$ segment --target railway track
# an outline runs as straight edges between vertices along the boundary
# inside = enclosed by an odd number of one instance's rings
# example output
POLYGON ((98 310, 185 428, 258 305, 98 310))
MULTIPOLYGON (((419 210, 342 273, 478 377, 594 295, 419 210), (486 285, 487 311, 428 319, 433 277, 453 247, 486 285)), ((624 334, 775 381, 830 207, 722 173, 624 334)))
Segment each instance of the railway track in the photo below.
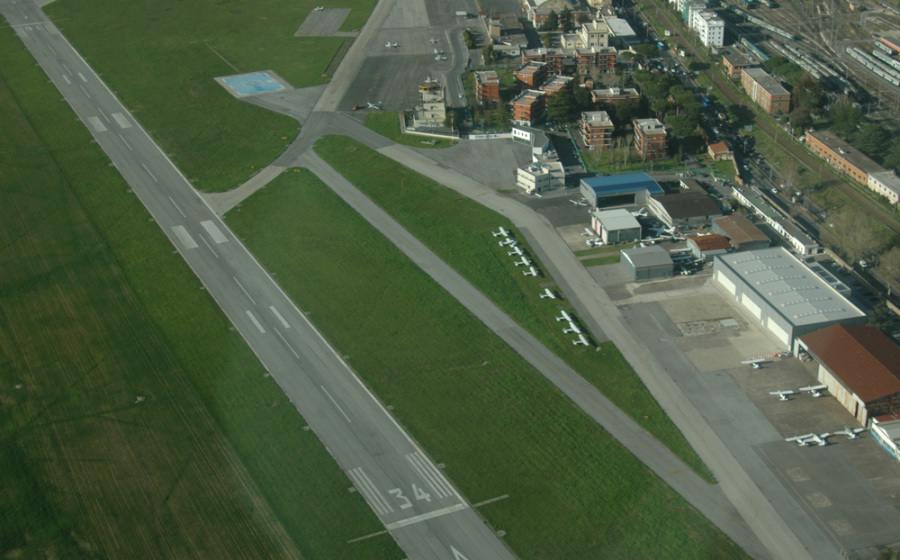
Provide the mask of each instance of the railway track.
MULTIPOLYGON (((836 188, 894 233, 900 235, 900 224, 886 211, 877 206, 873 202, 846 183, 828 167, 823 165, 822 161, 812 157, 789 141, 779 142, 777 128, 763 118, 756 118, 754 124, 775 139, 776 143, 789 154, 812 171, 819 164, 821 171, 820 176, 824 185, 836 188)), ((681 48, 703 62, 709 62, 702 52, 675 30, 680 29, 670 18, 666 7, 660 7, 656 14, 673 33, 671 39, 676 41, 681 48)), ((743 104, 743 100, 735 93, 718 73, 710 66, 710 70, 705 71, 706 75, 732 104, 743 104)))

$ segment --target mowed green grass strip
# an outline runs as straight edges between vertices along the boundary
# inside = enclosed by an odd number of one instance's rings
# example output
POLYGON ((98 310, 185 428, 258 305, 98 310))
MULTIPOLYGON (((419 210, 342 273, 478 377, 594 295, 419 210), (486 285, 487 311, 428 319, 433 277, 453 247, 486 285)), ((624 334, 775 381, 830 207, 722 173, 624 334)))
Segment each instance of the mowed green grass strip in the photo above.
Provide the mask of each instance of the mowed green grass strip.
MULTIPOLYGON (((499 226, 516 231, 508 219, 401 165, 352 139, 341 136, 325 136, 316 143, 315 151, 326 161, 527 330, 594 385, 628 415, 670 449, 707 481, 714 482, 712 475, 656 401, 631 367, 612 343, 602 343, 598 352, 596 348, 573 347, 569 336, 563 334, 555 318, 561 308, 572 312, 571 306, 540 297, 539 281, 523 275, 490 232, 499 226)), ((516 238, 532 260, 538 260, 521 234, 516 233, 516 238)))
POLYGON ((478 509, 493 529, 506 531, 504 539, 519 557, 527 559, 572 558, 635 559, 746 558, 739 549, 445 291, 306 169, 283 174, 226 215, 228 222, 338 350, 405 427, 473 503, 508 494, 508 498, 478 509))
POLYGON ((166 238, 15 35, 9 28, 0 30, 0 275, 0 506, 0 549, 10 557, 273 558, 398 560, 404 556, 389 535, 348 545, 346 541, 383 528, 359 495, 348 493, 350 482, 264 369, 166 238))
POLYGON ((586 267, 597 266, 619 263, 621 256, 619 255, 610 255, 612 256, 601 257, 581 260, 582 265, 586 267))
MULTIPOLYGON (((345 38, 337 37, 292 37, 319 0, 242 0, 216 1, 148 0, 144 2, 124 2, 117 0, 57 0, 43 9, 137 119, 200 191, 215 192, 233 189, 279 156, 298 133, 298 121, 236 99, 212 78, 272 69, 297 88, 326 83, 324 73, 345 38)), ((371 10, 368 0, 361 12, 367 18, 371 10)))
POLYGON ((365 122, 365 126, 383 136, 397 143, 413 147, 428 148, 442 148, 452 146, 449 140, 401 133, 398 112, 388 112, 374 112, 367 115, 365 122))

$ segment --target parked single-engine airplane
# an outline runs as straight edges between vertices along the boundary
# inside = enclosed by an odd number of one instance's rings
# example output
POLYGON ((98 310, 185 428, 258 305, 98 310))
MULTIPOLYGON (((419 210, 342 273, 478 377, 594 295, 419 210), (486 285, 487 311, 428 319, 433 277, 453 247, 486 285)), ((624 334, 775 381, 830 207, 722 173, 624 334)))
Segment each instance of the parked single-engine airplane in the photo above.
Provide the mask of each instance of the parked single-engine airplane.
POLYGON ((573 320, 571 316, 566 312, 565 311, 561 311, 561 316, 556 318, 557 321, 561 321, 572 322, 573 320))
POLYGON ((850 439, 856 439, 860 438, 858 434, 866 430, 863 428, 858 428, 852 429, 846 426, 845 426, 844 430, 834 432, 834 435, 846 435, 850 439))
POLYGON ((518 247, 514 246, 512 251, 507 253, 510 256, 516 255, 519 256, 524 256, 524 252, 518 247))
POLYGON ((810 393, 814 397, 822 397, 822 390, 827 389, 826 385, 823 384, 821 385, 802 387, 797 390, 801 391, 805 391, 810 393))
POLYGON ((786 390, 782 391, 775 391, 768 393, 771 395, 777 395, 780 401, 789 401, 788 396, 794 394, 794 391, 790 390, 786 390))
POLYGON ((536 277, 539 274, 537 270, 532 266, 531 266, 529 271, 527 271, 523 272, 523 275, 536 277))
POLYGON ((579 334, 579 335, 578 339, 574 339, 573 342, 574 345, 584 345, 586 346, 590 344, 583 334, 579 334))
POLYGON ((498 232, 492 232, 493 237, 509 237, 509 232, 502 227, 500 227, 498 232))
POLYGON ((543 299, 544 298, 556 299, 556 297, 554 293, 547 288, 539 297, 543 299))
POLYGON ((569 327, 563 329, 563 333, 570 333, 581 334, 582 331, 580 329, 577 325, 572 322, 569 322, 569 327))
POLYGON ((527 266, 531 265, 531 261, 524 256, 522 256, 521 260, 517 261, 514 261, 514 265, 517 266, 527 266))
POLYGON ((394 42, 396 43, 387 42, 385 46, 387 47, 385 48, 396 48, 398 47, 398 43, 394 42))
POLYGON ((510 238, 506 238, 504 241, 497 243, 501 246, 513 246, 517 245, 517 243, 514 239, 510 238))

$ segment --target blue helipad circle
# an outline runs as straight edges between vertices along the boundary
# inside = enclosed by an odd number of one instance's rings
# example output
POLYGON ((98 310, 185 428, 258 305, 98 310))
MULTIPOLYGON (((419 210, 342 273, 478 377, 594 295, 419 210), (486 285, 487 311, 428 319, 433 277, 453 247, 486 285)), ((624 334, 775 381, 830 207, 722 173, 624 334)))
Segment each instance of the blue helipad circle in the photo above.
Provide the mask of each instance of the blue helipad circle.
POLYGON ((280 90, 285 88, 265 72, 224 78, 224 82, 230 87, 239 95, 247 95, 280 90))

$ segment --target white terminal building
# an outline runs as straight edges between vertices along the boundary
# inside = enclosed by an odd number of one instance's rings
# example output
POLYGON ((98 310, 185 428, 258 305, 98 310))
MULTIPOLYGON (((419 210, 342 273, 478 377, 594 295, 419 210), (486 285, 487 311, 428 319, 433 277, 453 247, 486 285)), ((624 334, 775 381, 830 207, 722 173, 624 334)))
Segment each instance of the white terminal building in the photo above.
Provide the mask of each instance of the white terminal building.
POLYGON ((517 169, 516 178, 516 185, 530 194, 544 192, 565 186, 565 171, 562 163, 550 161, 536 161, 528 165, 517 169))
POLYGON ((868 322, 866 315, 846 298, 784 248, 776 247, 715 256, 713 278, 716 284, 742 306, 748 316, 755 320, 788 349, 794 351, 795 338, 835 324, 864 325, 868 322))

